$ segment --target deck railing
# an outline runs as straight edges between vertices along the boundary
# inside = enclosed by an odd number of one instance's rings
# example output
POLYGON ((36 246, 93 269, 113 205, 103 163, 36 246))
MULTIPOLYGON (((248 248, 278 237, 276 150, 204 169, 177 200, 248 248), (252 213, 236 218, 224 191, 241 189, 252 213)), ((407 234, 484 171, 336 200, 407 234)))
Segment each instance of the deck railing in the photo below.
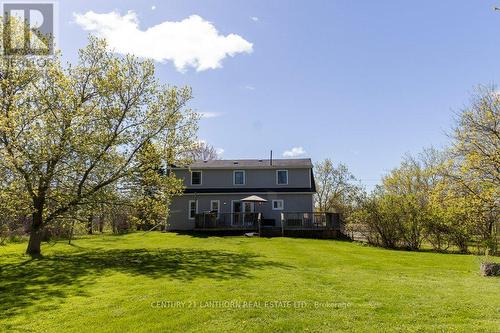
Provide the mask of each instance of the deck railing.
POLYGON ((251 212, 245 213, 220 213, 204 212, 206 213, 195 214, 195 229, 234 229, 257 230, 259 226, 261 215, 260 213, 251 212))
MULTIPOLYGON (((253 212, 249 213, 221 213, 204 212, 195 215, 195 229, 205 229, 234 230, 238 229, 243 230, 253 230, 258 231, 261 226, 262 214, 253 212)), ((339 214, 324 212, 283 212, 281 215, 281 223, 274 227, 280 227, 284 230, 342 230, 339 214)))
POLYGON ((282 228, 287 229, 320 229, 341 230, 341 226, 339 214, 326 212, 283 212, 281 215, 282 228))

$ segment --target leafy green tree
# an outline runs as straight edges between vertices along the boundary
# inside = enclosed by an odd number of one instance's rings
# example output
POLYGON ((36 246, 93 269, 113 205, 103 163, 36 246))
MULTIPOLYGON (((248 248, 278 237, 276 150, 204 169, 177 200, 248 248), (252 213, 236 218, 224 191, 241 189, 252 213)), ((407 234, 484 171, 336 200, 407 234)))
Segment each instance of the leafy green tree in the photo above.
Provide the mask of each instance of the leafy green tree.
MULTIPOLYGON (((147 162, 138 158, 138 153, 148 142, 154 142, 159 154, 168 155, 171 161, 180 164, 184 163, 177 151, 189 151, 194 143, 197 126, 197 116, 186 107, 192 96, 190 87, 179 88, 160 85, 155 77, 154 64, 148 60, 140 60, 131 56, 120 57, 108 51, 106 41, 91 37, 88 45, 79 52, 78 63, 64 67, 56 57, 43 68, 17 57, 0 59, 0 165, 19 182, 22 196, 28 197, 32 214, 30 237, 27 254, 40 255, 43 229, 57 220, 75 214, 86 206, 100 202, 106 189, 113 187, 123 192, 132 176, 144 169, 147 162)), ((7 189, 2 186, 2 193, 7 189)))
POLYGON ((29 199, 22 190, 23 186, 22 181, 15 178, 15 175, 4 168, 2 168, 0 162, 0 226, 2 242, 8 238, 11 232, 11 227, 24 216, 30 213, 29 199))
POLYGON ((497 226, 500 219, 500 95, 495 86, 479 86, 471 99, 470 105, 462 110, 458 116, 453 135, 454 140, 452 149, 456 162, 456 166, 449 176, 472 196, 471 201, 475 203, 469 210, 475 214, 476 226, 476 233, 481 237, 481 241, 494 253, 498 251, 497 226))
POLYGON ((169 207, 173 197, 182 193, 183 187, 183 183, 182 179, 176 178, 174 173, 169 171, 170 163, 162 156, 166 156, 159 153, 160 149, 154 144, 150 142, 144 145, 139 152, 138 159, 142 162, 143 166, 136 174, 132 183, 132 196, 136 212, 134 219, 135 224, 142 225, 149 228, 153 226, 157 226, 163 223, 166 226, 169 207))
POLYGON ((345 164, 334 165, 330 158, 317 163, 314 168, 317 191, 314 199, 316 208, 320 211, 333 211, 347 215, 352 211, 352 207, 356 202, 357 196, 361 194, 363 190, 356 182, 356 179, 345 164))
POLYGON ((392 210, 398 214, 398 223, 394 226, 399 229, 403 245, 409 249, 419 249, 425 236, 426 227, 428 226, 432 219, 430 200, 430 194, 443 177, 438 173, 438 169, 445 157, 435 149, 427 149, 416 157, 409 155, 405 156, 400 166, 389 173, 383 180, 383 186, 385 191, 385 195, 391 196, 393 205, 392 210))
POLYGON ((355 231, 360 232, 367 241, 372 244, 388 248, 395 248, 399 245, 401 237, 400 233, 398 212, 394 210, 394 198, 384 192, 384 188, 379 185, 375 189, 370 195, 364 197, 349 218, 350 225, 356 227, 355 231), (360 225, 363 228, 359 229, 360 225))
POLYGON ((473 207, 477 206, 478 200, 450 178, 445 177, 436 186, 430 194, 430 203, 431 219, 426 226, 427 240, 438 250, 445 250, 454 244, 462 253, 467 253, 469 244, 473 237, 476 221, 473 207))
POLYGON ((354 223, 361 221, 367 228, 367 237, 370 242, 387 247, 397 247, 402 246, 408 249, 415 250, 420 248, 423 241, 429 239, 442 245, 441 233, 444 229, 437 222, 433 213, 431 202, 431 193, 442 180, 443 176, 440 170, 442 164, 446 159, 446 155, 434 149, 427 149, 416 156, 406 155, 400 165, 384 177, 381 185, 368 197, 364 199, 355 214, 354 223), (437 239, 432 238, 436 235, 437 239))
MULTIPOLYGON (((500 218, 500 95, 494 86, 480 86, 468 106, 459 113, 453 133, 451 147, 443 152, 430 148, 415 157, 409 155, 404 158, 400 165, 385 176, 381 185, 369 196, 362 198, 350 221, 353 226, 360 224, 366 228, 366 236, 370 242, 387 247, 403 246, 409 249, 418 249, 424 240, 429 242, 436 250, 444 250, 454 245, 462 252, 466 252, 472 243, 479 244, 480 250, 498 253, 498 225, 500 218)), ((332 187, 322 188, 327 195, 322 197, 328 197, 332 187)), ((330 173, 333 166, 326 164, 327 169, 330 173)))

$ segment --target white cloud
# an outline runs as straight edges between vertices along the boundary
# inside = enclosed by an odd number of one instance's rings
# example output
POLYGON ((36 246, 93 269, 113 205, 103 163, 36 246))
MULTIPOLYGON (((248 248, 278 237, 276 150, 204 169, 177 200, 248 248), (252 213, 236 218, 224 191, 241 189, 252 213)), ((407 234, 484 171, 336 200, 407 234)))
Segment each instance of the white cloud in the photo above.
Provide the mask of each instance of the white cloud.
POLYGON ((306 154, 306 152, 303 147, 292 147, 291 149, 287 150, 283 153, 283 157, 297 157, 302 156, 306 154))
POLYGON ((75 22, 85 30, 90 31, 101 37, 106 38, 111 49, 120 54, 133 54, 140 57, 153 59, 158 62, 172 61, 177 70, 184 72, 188 67, 192 67, 199 71, 220 68, 222 60, 228 56, 232 57, 239 53, 251 53, 253 49, 253 44, 236 34, 221 35, 212 23, 197 15, 192 15, 178 22, 166 21, 143 30, 139 29, 139 20, 135 12, 129 11, 124 15, 114 11, 107 13, 96 13, 91 10, 83 14, 73 13, 75 22))
POLYGON ((255 16, 251 16, 250 19, 255 22, 258 22, 259 20, 259 18, 255 16))
POLYGON ((255 90, 256 89, 255 86, 251 85, 245 85, 244 88, 248 90, 255 90))
POLYGON ((214 118, 219 117, 223 115, 223 113, 217 112, 198 112, 201 118, 207 119, 208 118, 214 118))
POLYGON ((151 10, 155 10, 156 8, 156 7, 154 4, 152 7, 151 5, 151 10))

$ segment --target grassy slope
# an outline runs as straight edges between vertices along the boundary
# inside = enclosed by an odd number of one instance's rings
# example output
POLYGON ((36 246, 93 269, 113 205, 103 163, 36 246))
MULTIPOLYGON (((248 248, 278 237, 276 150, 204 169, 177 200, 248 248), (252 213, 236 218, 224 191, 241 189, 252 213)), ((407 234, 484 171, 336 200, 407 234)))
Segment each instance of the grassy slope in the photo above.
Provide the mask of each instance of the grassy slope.
POLYGON ((267 239, 232 237, 217 237, 201 238, 183 235, 152 233, 145 236, 138 234, 122 236, 97 236, 79 239, 71 247, 63 243, 44 247, 45 259, 31 261, 21 255, 26 244, 14 244, 0 248, 0 331, 101 332, 143 331, 147 332, 168 331, 305 331, 374 331, 395 332, 404 331, 489 332, 500 331, 500 278, 482 278, 478 274, 478 260, 475 256, 390 251, 347 242, 277 238, 267 239), (259 308, 203 307, 210 300, 261 301, 259 308), (282 307, 276 308, 266 307, 264 301, 307 301, 304 308, 282 307), (157 301, 186 301, 186 305, 175 307, 152 307, 151 303, 157 301), (323 307, 315 308, 314 302, 323 302, 323 307))

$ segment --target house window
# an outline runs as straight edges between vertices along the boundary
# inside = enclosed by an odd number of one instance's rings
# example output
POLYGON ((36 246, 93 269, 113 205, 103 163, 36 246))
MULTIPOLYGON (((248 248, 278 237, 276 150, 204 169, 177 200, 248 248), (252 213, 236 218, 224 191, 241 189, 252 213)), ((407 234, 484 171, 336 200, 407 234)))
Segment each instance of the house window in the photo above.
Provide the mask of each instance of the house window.
POLYGON ((283 210, 284 208, 284 200, 272 200, 272 209, 275 210, 283 210))
POLYGON ((191 185, 201 185, 202 183, 202 172, 200 171, 192 171, 191 174, 191 185))
POLYGON ((276 176, 277 180, 277 184, 280 185, 287 185, 288 183, 288 170, 277 170, 276 176))
POLYGON ((189 201, 188 214, 188 218, 192 220, 193 219, 195 219, 195 215, 197 214, 198 210, 198 204, 197 200, 191 200, 189 201))
POLYGON ((245 171, 241 170, 236 170, 238 171, 234 171, 233 176, 233 184, 236 185, 245 185, 245 180, 246 182, 245 175, 245 171))
POLYGON ((219 200, 211 200, 210 208, 211 212, 211 213, 215 213, 217 217, 219 216, 220 202, 219 200))

